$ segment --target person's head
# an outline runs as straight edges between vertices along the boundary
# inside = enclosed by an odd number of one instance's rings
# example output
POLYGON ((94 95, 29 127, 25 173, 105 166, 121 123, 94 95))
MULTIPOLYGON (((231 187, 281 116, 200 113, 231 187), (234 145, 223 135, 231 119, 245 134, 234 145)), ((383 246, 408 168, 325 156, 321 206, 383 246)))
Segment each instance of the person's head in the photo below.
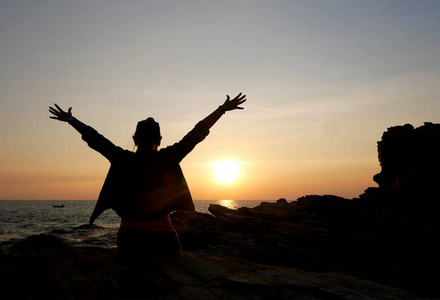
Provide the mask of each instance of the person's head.
POLYGON ((135 133, 133 137, 134 142, 136 146, 140 149, 156 149, 160 144, 162 138, 160 132, 160 128, 159 124, 152 118, 150 117, 145 120, 138 122, 135 133))

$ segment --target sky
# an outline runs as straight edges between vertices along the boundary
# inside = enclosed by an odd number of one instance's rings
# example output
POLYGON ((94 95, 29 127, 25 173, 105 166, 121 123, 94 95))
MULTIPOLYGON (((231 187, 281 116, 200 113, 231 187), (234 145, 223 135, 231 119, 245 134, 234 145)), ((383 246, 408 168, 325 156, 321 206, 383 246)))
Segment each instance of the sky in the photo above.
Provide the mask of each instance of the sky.
POLYGON ((282 197, 291 201, 308 194, 331 194, 349 198, 358 197, 366 188, 378 185, 371 178, 381 171, 377 156, 377 142, 388 127, 409 123, 417 127, 426 122, 440 123, 440 1, 371 0, 367 1, 340 0, 328 1, 261 1, 257 0, 215 1, 114 1, 82 1, 0 0, 0 199, 46 199, 67 200, 96 199, 109 168, 109 162, 98 153, 90 149, 70 125, 49 118, 48 107, 56 103, 65 109, 72 107, 73 116, 96 129, 115 144, 134 151, 132 137, 137 122, 152 115, 161 125, 163 147, 177 142, 197 123, 223 103, 227 95, 234 96, 240 92, 247 94, 245 109, 228 112, 214 125, 209 136, 184 159, 181 164, 194 200, 275 200, 282 197), (233 160, 240 166, 237 180, 231 183, 217 182, 213 166, 220 160, 233 160))

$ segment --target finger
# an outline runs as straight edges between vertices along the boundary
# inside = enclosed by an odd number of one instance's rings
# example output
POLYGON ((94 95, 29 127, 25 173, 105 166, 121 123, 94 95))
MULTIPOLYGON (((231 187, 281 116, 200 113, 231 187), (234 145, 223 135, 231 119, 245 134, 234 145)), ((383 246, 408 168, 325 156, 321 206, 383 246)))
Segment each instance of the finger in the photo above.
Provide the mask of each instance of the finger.
POLYGON ((49 112, 56 115, 60 113, 59 112, 52 108, 51 109, 50 107, 49 112))
POLYGON ((72 111, 72 107, 71 106, 68 110, 68 112, 71 116, 72 113, 70 112, 72 111))
POLYGON ((229 95, 226 95, 227 97, 226 101, 229 101, 230 99, 229 95))
POLYGON ((49 118, 54 119, 59 119, 57 117, 49 116, 49 118))
POLYGON ((246 102, 246 99, 239 101, 237 105, 241 105, 242 103, 246 102))
POLYGON ((245 108, 241 107, 238 107, 237 105, 236 109, 244 110, 243 109, 245 108))
POLYGON ((56 104, 54 104, 60 112, 65 112, 56 104))
POLYGON ((243 100, 244 98, 245 100, 246 95, 244 95, 235 99, 234 100, 238 102, 243 100))
POLYGON ((241 93, 239 93, 234 99, 235 100, 239 98, 241 98, 239 97, 243 94, 241 93))

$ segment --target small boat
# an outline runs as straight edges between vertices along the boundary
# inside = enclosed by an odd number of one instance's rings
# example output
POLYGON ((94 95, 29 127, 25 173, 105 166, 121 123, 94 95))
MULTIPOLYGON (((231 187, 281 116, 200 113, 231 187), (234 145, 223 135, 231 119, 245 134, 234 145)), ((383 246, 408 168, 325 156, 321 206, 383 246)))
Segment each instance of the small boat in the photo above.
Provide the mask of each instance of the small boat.
POLYGON ((62 208, 66 206, 63 204, 59 205, 52 205, 54 209, 55 208, 62 208))

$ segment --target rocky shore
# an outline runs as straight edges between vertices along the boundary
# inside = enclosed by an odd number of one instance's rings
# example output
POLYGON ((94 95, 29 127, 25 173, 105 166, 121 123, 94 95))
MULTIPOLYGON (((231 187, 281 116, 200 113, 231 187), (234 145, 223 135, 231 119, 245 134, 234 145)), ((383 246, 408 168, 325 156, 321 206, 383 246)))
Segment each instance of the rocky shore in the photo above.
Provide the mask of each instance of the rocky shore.
MULTIPOLYGON (((136 269, 128 270, 118 263, 117 250, 94 247, 73 247, 62 239, 54 235, 38 235, 16 242, 7 254, 2 254, 0 272, 1 299, 418 299, 418 296, 413 293, 381 284, 364 278, 349 275, 345 272, 327 271, 308 271, 297 268, 265 265, 234 256, 240 248, 230 245, 236 241, 244 244, 251 239, 238 241, 239 236, 229 236, 230 240, 227 244, 206 245, 208 249, 188 250, 168 260, 142 265, 136 269), (217 256, 195 253, 207 251, 214 254, 218 248, 223 256, 217 256), (236 249, 231 254, 228 248, 236 249)), ((252 248, 253 244, 248 244, 245 250, 252 248)), ((212 219, 207 215, 202 217, 212 219)), ((193 237, 198 234, 193 232, 193 237)))
MULTIPOLYGON (((178 213, 172 214, 172 221, 179 234, 184 252, 166 261, 158 261, 129 271, 119 264, 116 248, 92 246, 80 247, 56 235, 32 236, 3 248, 0 255, 0 299, 422 299, 440 298, 440 246, 440 227, 438 194, 435 182, 439 182, 439 124, 426 123, 420 130, 409 126, 388 129, 379 143, 379 159, 383 171, 374 177, 380 187, 367 189, 359 198, 347 199, 330 195, 308 195, 293 201, 279 200, 275 203, 261 203, 258 207, 233 210, 217 205, 210 205, 210 214, 199 213, 195 220, 178 213), (423 155, 423 159, 410 157, 412 153, 423 155), (415 151, 401 150, 409 144, 415 151), (423 147, 430 147, 424 153, 423 147)), ((89 230, 86 225, 82 230, 89 230)))
MULTIPOLYGON (((438 250, 439 229, 437 220, 418 216, 419 209, 413 206, 405 208, 401 206, 394 210, 397 199, 388 199, 388 205, 384 204, 385 199, 373 201, 372 196, 378 197, 376 189, 370 189, 362 198, 349 200, 334 196, 307 196, 289 203, 281 200, 276 203, 263 203, 254 209, 244 208, 232 210, 219 206, 211 206, 210 211, 215 217, 207 215, 201 216, 198 221, 191 224, 176 221, 181 233, 182 244, 190 251, 226 257, 238 257, 261 264, 299 269, 311 272, 344 275, 360 279, 365 279, 411 292, 421 297, 438 298, 440 294, 437 284, 439 282, 440 254, 438 250)), ((364 295, 364 297, 379 298, 372 295, 364 295)))
POLYGON ((119 264, 116 248, 85 246, 80 247, 56 235, 37 235, 18 241, 3 250, 0 260, 0 283, 3 299, 270 299, 415 299, 440 297, 438 286, 439 279, 440 253, 438 248, 439 230, 437 218, 420 217, 420 210, 413 206, 404 208, 402 199, 380 194, 378 189, 369 189, 361 198, 349 200, 335 196, 307 196, 291 202, 282 199, 275 203, 262 203, 254 208, 241 208, 233 210, 217 205, 211 205, 209 214, 198 214, 197 220, 188 220, 185 215, 172 214, 173 222, 180 236, 184 252, 170 260, 158 262, 129 271, 119 264))

